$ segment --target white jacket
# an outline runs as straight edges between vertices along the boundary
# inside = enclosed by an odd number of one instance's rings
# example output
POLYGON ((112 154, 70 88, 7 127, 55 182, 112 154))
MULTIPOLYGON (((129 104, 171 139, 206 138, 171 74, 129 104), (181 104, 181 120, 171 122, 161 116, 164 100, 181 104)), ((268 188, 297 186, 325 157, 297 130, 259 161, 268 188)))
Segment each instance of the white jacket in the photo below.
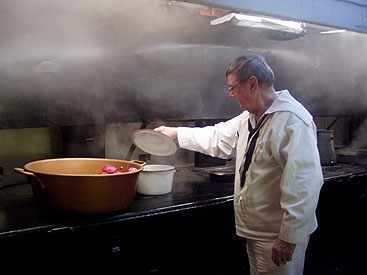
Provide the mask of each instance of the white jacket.
POLYGON ((228 121, 211 126, 199 128, 178 127, 178 141, 181 148, 192 150, 216 157, 227 158, 236 157, 234 200, 236 230, 238 235, 243 237, 262 240, 279 238, 290 243, 303 243, 308 240, 309 236, 317 227, 315 211, 323 181, 323 176, 317 146, 317 130, 312 117, 306 109, 290 95, 286 89, 277 93, 278 97, 264 114, 269 114, 262 125, 249 168, 246 174, 246 181, 244 187, 240 188, 240 175, 239 170, 247 149, 248 127, 248 118, 254 128, 255 123, 254 115, 245 111, 238 116, 228 121))

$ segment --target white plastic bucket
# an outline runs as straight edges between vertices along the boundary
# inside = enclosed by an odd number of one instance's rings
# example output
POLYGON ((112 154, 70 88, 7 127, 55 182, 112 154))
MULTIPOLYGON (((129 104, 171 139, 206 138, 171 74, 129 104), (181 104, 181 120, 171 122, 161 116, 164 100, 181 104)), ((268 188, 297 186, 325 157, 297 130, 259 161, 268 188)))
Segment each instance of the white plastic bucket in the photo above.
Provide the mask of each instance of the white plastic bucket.
POLYGON ((139 175, 137 186, 137 192, 144 195, 160 195, 170 193, 172 189, 172 185, 174 173, 176 172, 176 168, 174 166, 166 165, 162 165, 156 164, 158 165, 145 165, 143 170, 139 175))

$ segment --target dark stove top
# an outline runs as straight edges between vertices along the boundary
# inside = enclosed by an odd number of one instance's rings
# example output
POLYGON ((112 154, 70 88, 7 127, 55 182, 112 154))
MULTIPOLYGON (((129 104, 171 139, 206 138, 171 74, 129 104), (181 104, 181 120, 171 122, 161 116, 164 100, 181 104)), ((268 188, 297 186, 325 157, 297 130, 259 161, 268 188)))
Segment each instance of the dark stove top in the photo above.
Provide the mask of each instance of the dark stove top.
MULTIPOLYGON (((0 237, 10 237, 17 235, 35 232, 59 232, 65 230, 77 230, 83 228, 147 217, 172 212, 218 204, 232 203, 233 199, 233 182, 216 182, 211 180, 208 173, 213 170, 213 167, 201 168, 189 167, 185 167, 180 169, 175 174, 173 182, 172 192, 168 194, 159 196, 146 196, 137 194, 131 205, 127 208, 117 212, 105 214, 96 214, 90 215, 73 213, 57 212, 40 205, 34 200, 32 190, 29 184, 25 183, 12 186, 0 189, 0 237)), ((339 179, 363 175, 367 175, 367 166, 337 165, 323 168, 325 183, 332 182, 339 179)))

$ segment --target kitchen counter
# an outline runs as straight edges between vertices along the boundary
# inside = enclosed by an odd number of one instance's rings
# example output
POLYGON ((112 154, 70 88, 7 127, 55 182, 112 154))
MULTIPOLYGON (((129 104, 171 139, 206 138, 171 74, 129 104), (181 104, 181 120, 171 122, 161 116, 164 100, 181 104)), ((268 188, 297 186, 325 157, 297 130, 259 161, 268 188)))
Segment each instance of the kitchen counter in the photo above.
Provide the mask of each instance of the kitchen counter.
MULTIPOLYGON (((43 231, 50 233, 54 232, 69 231, 106 224, 122 222, 127 220, 136 219, 173 212, 181 211, 213 205, 229 203, 233 200, 233 183, 229 182, 214 182, 209 177, 208 172, 214 168, 205 168, 185 167, 180 169, 175 174, 173 182, 172 192, 166 195, 154 196, 146 196, 137 194, 132 203, 128 208, 117 212, 104 214, 85 214, 58 212, 40 205, 34 201, 31 186, 26 183, 0 189, 0 238, 14 237, 15 235, 28 234, 43 231)), ((326 183, 352 177, 367 175, 367 167, 363 166, 339 165, 323 168, 326 183)))
POLYGON ((137 219, 161 214, 224 203, 233 200, 233 183, 223 182, 212 182, 209 178, 206 169, 186 167, 178 170, 175 174, 171 193, 157 196, 149 196, 137 194, 128 208, 113 213, 93 214, 82 214, 76 213, 58 212, 38 204, 34 199, 30 184, 26 183, 0 189, 0 238, 11 237, 15 235, 24 234, 33 232, 46 231, 50 233, 71 230, 104 224, 121 222, 126 220, 137 219))
MULTIPOLYGON (((215 182, 211 180, 208 173, 215 168, 182 167, 174 175, 172 193, 159 196, 146 196, 137 194, 129 207, 113 213, 99 214, 85 214, 58 212, 40 205, 34 200, 31 187, 27 182, 0 189, 0 253, 2 264, 14 268, 10 261, 31 258, 53 261, 60 266, 60 258, 63 266, 75 268, 75 261, 84 270, 86 266, 90 266, 91 258, 97 259, 94 263, 100 263, 105 268, 105 262, 99 259, 108 259, 108 263, 116 266, 122 273, 133 274, 224 274, 240 275, 248 274, 248 266, 245 249, 235 233, 233 206, 233 182, 215 182), (81 255, 86 256, 87 262, 79 262, 81 255), (182 273, 177 273, 177 265, 181 268, 182 273)), ((361 241, 365 241, 364 229, 359 222, 365 214, 365 203, 363 197, 366 191, 367 166, 337 165, 323 168, 325 183, 321 193, 318 208, 319 229, 312 235, 309 246, 305 274, 330 274, 329 271, 336 268, 349 268, 339 257, 342 248, 330 244, 349 244, 349 251, 357 251, 361 241), (344 238, 346 236, 358 236, 358 242, 344 238), (340 220, 348 220, 347 226, 341 226, 340 220), (316 273, 321 270, 325 272, 316 273)), ((358 267, 363 269, 365 253, 360 252, 361 261, 350 260, 358 267)), ((344 258, 350 255, 343 253, 344 258)))

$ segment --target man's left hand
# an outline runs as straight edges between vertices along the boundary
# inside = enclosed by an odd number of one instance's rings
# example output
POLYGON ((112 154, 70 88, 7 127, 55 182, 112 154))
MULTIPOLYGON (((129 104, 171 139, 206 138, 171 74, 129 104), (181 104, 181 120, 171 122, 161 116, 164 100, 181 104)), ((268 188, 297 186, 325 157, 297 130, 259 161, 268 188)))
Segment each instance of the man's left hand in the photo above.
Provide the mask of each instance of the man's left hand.
POLYGON ((286 264, 287 261, 291 261, 292 260, 292 256, 296 246, 296 244, 289 243, 282 240, 278 238, 275 242, 272 248, 272 261, 276 264, 274 265, 280 266, 280 264, 286 264))

